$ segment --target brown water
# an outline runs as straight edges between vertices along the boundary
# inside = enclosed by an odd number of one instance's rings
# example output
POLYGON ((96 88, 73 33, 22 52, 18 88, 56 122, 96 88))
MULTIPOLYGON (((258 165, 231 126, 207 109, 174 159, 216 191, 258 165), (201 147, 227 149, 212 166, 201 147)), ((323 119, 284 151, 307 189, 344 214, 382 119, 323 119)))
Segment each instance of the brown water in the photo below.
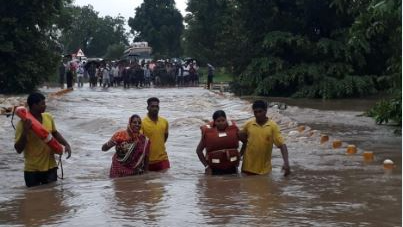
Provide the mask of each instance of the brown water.
POLYGON ((0 225, 14 226, 208 226, 402 226, 402 204, 401 137, 393 134, 393 128, 375 125, 371 119, 357 116, 360 111, 347 111, 350 104, 354 110, 354 103, 343 102, 343 108, 328 108, 320 110, 309 108, 302 101, 284 110, 269 108, 269 115, 280 124, 286 137, 293 174, 285 179, 281 172, 282 159, 278 148, 273 151, 273 173, 267 176, 205 176, 203 166, 198 160, 195 150, 200 137, 200 125, 211 118, 212 113, 219 108, 225 110, 228 116, 241 124, 252 115, 249 102, 227 94, 217 94, 200 88, 166 89, 97 89, 81 88, 60 97, 47 100, 48 110, 54 115, 58 129, 72 145, 73 157, 63 162, 65 178, 54 184, 28 189, 24 186, 23 173, 23 157, 13 150, 13 130, 8 119, 0 115, 0 168, 1 172, 0 205, 0 225), (145 175, 109 180, 108 174, 113 152, 102 153, 100 148, 118 128, 125 127, 130 115, 136 113, 144 116, 146 112, 146 99, 155 95, 161 99, 161 115, 167 118, 170 124, 170 134, 167 144, 167 148, 172 167, 167 173, 150 173, 145 175), (319 145, 320 132, 329 134, 331 139, 346 141, 341 149, 331 149, 330 143, 319 145), (307 132, 295 134, 297 124, 304 124, 316 130, 314 135, 309 137, 307 132), (370 163, 363 163, 361 154, 365 150, 373 150, 376 159, 370 163), (344 155, 347 142, 357 144, 358 154, 351 156, 344 155), (381 165, 385 158, 391 158, 396 164, 396 169, 386 172, 381 165))

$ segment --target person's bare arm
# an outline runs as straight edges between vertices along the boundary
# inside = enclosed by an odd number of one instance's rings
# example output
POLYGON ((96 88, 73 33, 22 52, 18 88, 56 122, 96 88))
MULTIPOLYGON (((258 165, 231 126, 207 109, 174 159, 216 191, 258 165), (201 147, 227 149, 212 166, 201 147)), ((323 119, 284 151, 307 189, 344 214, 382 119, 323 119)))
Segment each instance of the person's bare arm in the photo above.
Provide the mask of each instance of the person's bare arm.
POLYGON ((197 152, 198 157, 202 164, 206 167, 208 166, 208 163, 203 153, 204 148, 205 148, 203 144, 203 140, 201 139, 196 149, 196 154, 197 152))
POLYGON ((15 149, 18 154, 22 153, 25 148, 27 141, 27 136, 30 129, 32 125, 32 124, 31 120, 27 119, 28 120, 23 121, 23 131, 20 138, 16 142, 14 146, 15 149))
POLYGON ((56 140, 60 142, 61 144, 65 146, 65 153, 67 153, 67 155, 66 159, 70 158, 71 156, 71 148, 69 144, 64 138, 58 131, 54 131, 52 134, 56 140))
POLYGON ((110 141, 109 141, 104 144, 103 143, 102 150, 103 151, 107 151, 111 148, 116 145, 111 139, 110 141))
POLYGON ((246 132, 242 131, 238 131, 238 137, 241 142, 242 142, 242 146, 240 152, 240 153, 241 158, 244 154, 247 144, 247 136, 246 132))
POLYGON ((166 131, 164 135, 165 139, 165 143, 167 140, 169 135, 168 131, 167 132, 166 131))
POLYGON ((279 147, 281 151, 283 159, 284 164, 283 165, 282 169, 284 170, 284 176, 288 176, 291 173, 289 164, 288 155, 288 150, 286 144, 284 144, 279 147))

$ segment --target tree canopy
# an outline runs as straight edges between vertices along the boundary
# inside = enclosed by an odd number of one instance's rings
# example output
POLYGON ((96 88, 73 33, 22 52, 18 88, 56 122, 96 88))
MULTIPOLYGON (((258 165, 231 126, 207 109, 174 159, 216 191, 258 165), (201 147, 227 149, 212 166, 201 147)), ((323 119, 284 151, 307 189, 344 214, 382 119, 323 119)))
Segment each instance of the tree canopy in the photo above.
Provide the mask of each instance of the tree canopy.
POLYGON ((186 55, 191 56, 203 64, 210 62, 221 66, 225 61, 221 53, 222 53, 220 44, 226 42, 228 38, 221 28, 225 28, 226 24, 231 22, 228 19, 230 18, 231 8, 227 1, 213 0, 202 1, 192 0, 188 0, 187 11, 192 12, 186 15, 185 20, 188 26, 184 34, 184 47, 186 51, 186 55))
POLYGON ((285 96, 315 98, 361 97, 385 91, 392 93, 392 100, 380 102, 369 114, 375 117, 378 123, 386 122, 390 119, 401 124, 401 47, 402 37, 401 22, 401 1, 391 0, 364 0, 360 1, 338 0, 298 0, 294 1, 280 0, 263 1, 259 0, 211 0, 203 1, 189 0, 186 19, 188 26, 184 35, 186 55, 195 56, 205 62, 212 62, 232 70, 234 75, 233 90, 238 94, 250 94, 270 96, 285 96))
POLYGON ((181 55, 182 51, 181 46, 181 38, 184 28, 182 15, 176 7, 174 0, 168 0, 164 1, 158 0, 144 0, 140 7, 135 8, 135 16, 130 18, 128 23, 131 28, 134 35, 134 41, 146 41, 153 49, 153 53, 154 57, 159 58, 177 57, 181 55))
POLYGON ((100 18, 92 6, 79 7, 71 5, 71 0, 35 0, 31 1, 23 0, 4 1, 0 10, 2 17, 0 21, 0 55, 2 60, 0 64, 0 93, 27 93, 33 91, 39 85, 53 77, 63 54, 75 53, 80 47, 87 56, 104 57, 102 56, 117 57, 123 53, 124 46, 129 44, 124 29, 125 19, 120 16, 113 18, 108 16, 100 18))
POLYGON ((253 93, 259 95, 323 98, 356 97, 372 94, 378 91, 387 89, 398 84, 401 77, 401 2, 390 0, 370 0, 362 1, 328 0, 321 1, 309 0, 286 1, 282 0, 261 1, 257 0, 244 1, 236 0, 222 0, 196 1, 190 0, 187 9, 189 13, 186 17, 188 27, 185 33, 186 53, 207 61, 214 61, 233 70, 236 76, 234 85, 239 88, 235 90, 248 94, 253 93))
POLYGON ((17 0, 13 1, 3 1, 0 10, 1 17, 0 20, 0 59, 0 93, 12 93, 29 92, 33 90, 40 84, 49 78, 54 72, 60 59, 60 46, 57 40, 57 27, 62 27, 66 25, 63 22, 65 17, 64 8, 71 2, 67 0, 17 0))
POLYGON ((62 31, 61 42, 64 44, 64 53, 73 53, 80 49, 82 49, 87 56, 94 57, 104 57, 106 54, 109 46, 118 45, 128 45, 127 35, 124 29, 125 20, 121 15, 114 18, 109 16, 101 17, 98 16, 98 12, 94 11, 93 6, 89 5, 81 7, 77 6, 72 6, 68 9, 72 17, 70 26, 62 31))

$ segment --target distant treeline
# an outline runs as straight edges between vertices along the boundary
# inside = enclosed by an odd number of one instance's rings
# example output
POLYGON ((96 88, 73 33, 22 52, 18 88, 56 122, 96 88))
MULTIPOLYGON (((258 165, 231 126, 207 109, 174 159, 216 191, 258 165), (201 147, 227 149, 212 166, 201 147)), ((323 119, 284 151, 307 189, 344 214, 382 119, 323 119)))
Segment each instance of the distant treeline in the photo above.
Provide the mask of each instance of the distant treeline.
MULTIPOLYGON (((185 56, 197 59, 200 66, 209 63, 215 66, 225 67, 234 76, 232 86, 238 94, 319 98, 361 97, 386 91, 390 92, 395 101, 392 106, 384 104, 371 114, 375 116, 381 112, 390 112, 390 108, 400 109, 400 123, 401 121, 401 1, 393 0, 362 0, 358 1, 344 0, 266 0, 209 0, 203 1, 189 0, 186 17, 182 17, 173 0, 146 0, 137 8, 133 10, 133 16, 127 21, 131 29, 131 39, 124 29, 125 18, 100 17, 92 6, 73 6, 71 0, 17 0, 3 2, 1 9, 0 32, 0 93, 25 92, 31 91, 54 74, 61 55, 74 52, 81 48, 87 56, 96 57, 119 58, 130 41, 147 41, 153 49, 153 57, 158 58, 167 58, 185 56)), ((399 118, 387 117, 398 122, 399 118)))

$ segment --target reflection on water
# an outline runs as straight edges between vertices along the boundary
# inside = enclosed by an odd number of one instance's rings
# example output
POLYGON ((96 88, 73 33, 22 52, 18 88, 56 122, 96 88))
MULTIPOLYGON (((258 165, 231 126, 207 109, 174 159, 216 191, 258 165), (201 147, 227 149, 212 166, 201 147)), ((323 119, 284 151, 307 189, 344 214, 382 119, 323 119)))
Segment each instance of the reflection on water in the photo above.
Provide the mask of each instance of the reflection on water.
MULTIPOLYGON (((269 109, 269 115, 282 127, 289 149, 291 167, 294 173, 287 179, 281 174, 282 158, 278 148, 273 151, 273 173, 266 176, 205 176, 203 167, 198 160, 195 150, 200 138, 200 126, 211 119, 214 110, 222 109, 240 125, 252 116, 250 102, 227 94, 214 93, 200 88, 134 89, 122 89, 80 88, 61 97, 47 99, 48 111, 54 115, 57 127, 72 145, 73 157, 63 162, 65 178, 52 185, 31 189, 24 188, 22 155, 16 154, 13 148, 14 133, 8 118, 0 117, 0 168, 3 182, 0 188, 0 225, 57 226, 219 226, 401 226, 401 137, 393 135, 391 127, 375 126, 372 119, 357 116, 360 112, 353 111, 355 103, 343 102, 344 107, 323 108, 316 110, 314 106, 307 106, 304 99, 285 110, 269 109), (118 128, 125 128, 128 117, 134 113, 144 116, 146 112, 146 100, 152 96, 160 97, 160 113, 170 122, 170 133, 167 148, 172 167, 167 173, 154 173, 117 179, 109 179, 108 174, 113 152, 101 152, 101 146, 118 128), (388 173, 382 169, 383 158, 391 158, 397 165, 396 169, 388 173), (364 150, 375 151, 375 160, 370 163, 363 163, 361 155, 364 150), (358 155, 346 156, 345 149, 348 143, 355 143, 358 148, 358 155), (334 138, 344 141, 342 148, 332 150, 330 143, 334 138), (323 145, 319 143, 321 132, 330 135, 331 141, 323 145), (307 129, 300 133, 296 132, 298 124, 305 124, 307 129)), ((56 90, 48 89, 43 92, 51 92, 56 90)))
POLYGON ((276 211, 281 208, 280 195, 280 191, 269 176, 234 177, 216 176, 207 176, 199 179, 197 187, 199 191, 198 195, 199 200, 198 205, 201 209, 202 213, 208 224, 220 226, 229 224, 232 225, 251 225, 250 220, 254 217, 259 217, 259 219, 253 220, 253 225, 273 224, 273 222, 277 217, 276 211))
POLYGON ((0 221, 0 224, 21 224, 27 226, 40 226, 46 224, 57 224, 69 210, 65 203, 69 198, 64 195, 63 191, 58 188, 52 187, 55 185, 49 185, 45 186, 40 186, 36 188, 23 190, 22 194, 17 194, 15 200, 2 204, 0 215, 0 220, 7 220, 6 222, 0 221))
POLYGON ((159 208, 159 204, 162 200, 165 190, 163 184, 146 179, 142 176, 137 176, 133 177, 128 177, 117 179, 113 179, 113 185, 114 195, 111 199, 111 203, 109 209, 115 219, 123 222, 132 221, 137 225, 140 224, 154 223, 158 221, 158 217, 162 216, 159 208))

